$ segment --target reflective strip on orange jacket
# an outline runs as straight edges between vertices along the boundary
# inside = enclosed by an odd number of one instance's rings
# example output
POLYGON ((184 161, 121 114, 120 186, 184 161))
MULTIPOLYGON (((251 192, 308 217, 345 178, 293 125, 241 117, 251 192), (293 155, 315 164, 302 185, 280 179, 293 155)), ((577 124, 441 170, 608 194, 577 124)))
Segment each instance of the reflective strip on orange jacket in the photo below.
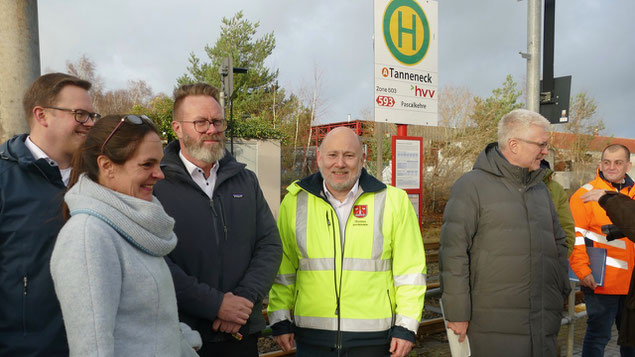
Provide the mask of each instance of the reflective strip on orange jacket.
MULTIPOLYGON (((608 241, 601 230, 601 226, 611 224, 610 220, 607 216, 605 210, 595 201, 583 203, 579 196, 593 189, 599 189, 617 191, 614 187, 600 177, 598 172, 595 179, 578 189, 570 198, 570 207, 575 222, 576 238, 573 251, 569 259, 572 270, 581 280, 591 273, 588 256, 586 252, 585 241, 591 241, 593 246, 607 249, 607 258, 604 285, 595 289, 594 294, 607 294, 624 295, 628 293, 631 276, 635 262, 635 245, 626 238, 608 241)), ((623 188, 620 192, 635 199, 635 186, 623 188)))

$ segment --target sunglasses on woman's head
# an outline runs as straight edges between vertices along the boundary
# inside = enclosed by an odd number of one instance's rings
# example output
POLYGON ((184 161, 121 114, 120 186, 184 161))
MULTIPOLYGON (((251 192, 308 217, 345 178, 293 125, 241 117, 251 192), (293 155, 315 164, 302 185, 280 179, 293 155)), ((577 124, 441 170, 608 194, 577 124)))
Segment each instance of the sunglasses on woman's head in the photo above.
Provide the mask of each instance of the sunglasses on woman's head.
POLYGON ((101 150, 101 154, 104 154, 105 147, 108 142, 125 121, 126 122, 137 125, 143 124, 143 120, 152 121, 145 115, 141 115, 139 116, 130 114, 125 116, 124 116, 116 126, 107 138, 102 145, 101 150))

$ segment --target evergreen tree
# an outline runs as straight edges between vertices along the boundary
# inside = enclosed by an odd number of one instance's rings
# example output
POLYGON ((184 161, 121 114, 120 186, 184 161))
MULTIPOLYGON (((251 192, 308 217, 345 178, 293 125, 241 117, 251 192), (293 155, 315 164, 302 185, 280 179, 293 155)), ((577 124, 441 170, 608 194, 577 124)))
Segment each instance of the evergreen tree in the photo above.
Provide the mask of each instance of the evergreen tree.
MULTIPOLYGON (((243 17, 241 10, 231 18, 222 18, 221 35, 213 46, 206 46, 205 50, 210 62, 203 62, 193 52, 190 56, 188 72, 177 79, 178 85, 197 82, 205 82, 220 88, 221 80, 218 69, 226 56, 231 55, 234 67, 246 68, 248 73, 240 74, 234 74, 234 88, 232 98, 233 103, 234 135, 240 137, 263 138, 281 138, 285 136, 279 129, 281 123, 289 120, 295 110, 292 106, 296 103, 287 98, 285 90, 279 87, 277 82, 278 70, 269 69, 265 65, 265 61, 272 53, 275 47, 275 38, 273 32, 265 34, 261 37, 256 38, 259 22, 253 23, 243 17)), ((229 108, 226 108, 226 118, 229 118, 229 108)))
POLYGON ((491 96, 485 99, 478 97, 473 98, 475 103, 471 119, 478 129, 479 135, 483 140, 481 142, 483 145, 489 142, 497 141, 497 129, 498 123, 502 117, 504 115, 515 109, 522 108, 526 104, 516 102, 522 93, 514 79, 510 73, 506 78, 501 87, 493 90, 491 96))

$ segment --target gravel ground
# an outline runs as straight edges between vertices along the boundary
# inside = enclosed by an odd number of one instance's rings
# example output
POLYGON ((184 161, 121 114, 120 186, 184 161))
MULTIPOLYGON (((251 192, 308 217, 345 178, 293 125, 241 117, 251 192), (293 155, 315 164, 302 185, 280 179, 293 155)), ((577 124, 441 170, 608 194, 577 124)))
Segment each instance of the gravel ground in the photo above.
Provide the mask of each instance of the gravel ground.
MULTIPOLYGON (((409 356, 444 357, 449 357, 451 356, 447 341, 446 335, 443 333, 441 334, 436 334, 428 336, 424 338, 420 336, 417 337, 417 342, 409 356)), ((259 352, 263 353, 280 350, 278 347, 270 337, 261 337, 258 342, 259 352)))

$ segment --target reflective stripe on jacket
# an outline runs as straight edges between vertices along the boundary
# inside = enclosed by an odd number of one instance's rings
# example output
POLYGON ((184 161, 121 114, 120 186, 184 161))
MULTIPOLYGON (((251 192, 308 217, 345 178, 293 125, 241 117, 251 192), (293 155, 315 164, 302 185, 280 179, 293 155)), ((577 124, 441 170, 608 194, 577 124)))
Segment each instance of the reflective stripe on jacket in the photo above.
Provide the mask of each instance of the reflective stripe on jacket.
MULTIPOLYGON (((603 286, 599 286, 593 291, 597 294, 607 294, 624 295, 628 293, 635 255, 635 248, 632 242, 625 238, 607 241, 606 235, 602 233, 601 226, 612 224, 604 209, 595 201, 583 203, 579 196, 593 189, 599 189, 617 191, 612 185, 600 177, 599 170, 595 179, 578 189, 572 196, 570 200, 570 206, 575 223, 576 237, 574 249, 570 257, 570 265, 575 274, 581 279, 590 274, 589 259, 586 250, 586 245, 608 249, 604 282, 603 286)), ((633 185, 623 188, 620 192, 634 199, 635 195, 635 189, 633 185)))
POLYGON ((416 333, 422 313, 426 284, 426 270, 424 249, 416 215, 405 191, 391 186, 386 187, 364 172, 360 180, 360 189, 364 189, 363 180, 373 180, 381 185, 382 189, 370 192, 366 190, 357 199, 346 223, 344 245, 342 249, 339 225, 335 211, 321 193, 304 188, 302 183, 310 180, 297 181, 288 187, 289 192, 282 202, 278 219, 278 226, 283 243, 284 255, 278 274, 270 293, 268 311, 271 325, 284 320, 294 321, 296 327, 331 331, 372 332, 389 330, 393 326, 401 326, 416 333))

